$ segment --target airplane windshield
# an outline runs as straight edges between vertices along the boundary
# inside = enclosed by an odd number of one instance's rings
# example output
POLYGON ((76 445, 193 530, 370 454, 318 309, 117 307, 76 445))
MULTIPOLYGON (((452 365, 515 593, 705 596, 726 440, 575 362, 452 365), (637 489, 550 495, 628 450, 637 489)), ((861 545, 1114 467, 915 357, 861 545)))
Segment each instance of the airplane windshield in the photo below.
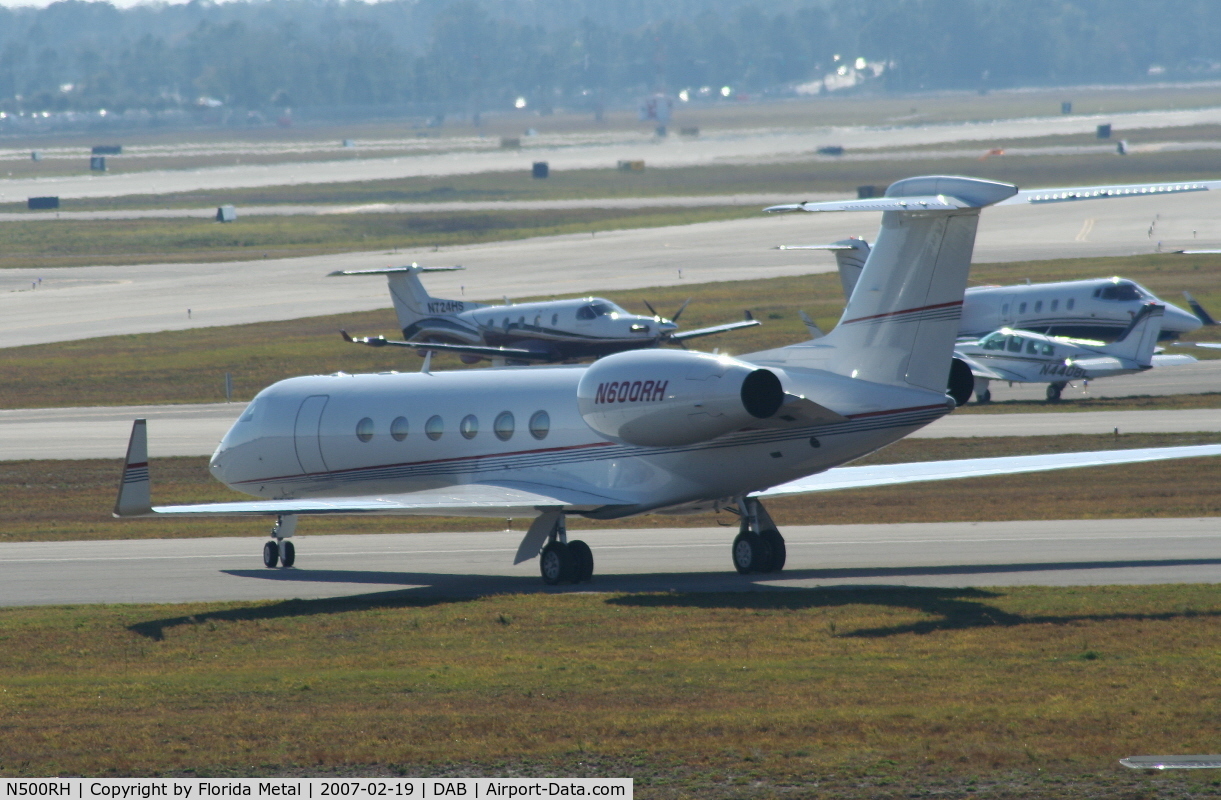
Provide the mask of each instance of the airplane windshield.
POLYGON ((621 310, 609 302, 599 301, 591 304, 590 308, 592 308, 596 315, 608 315, 616 313, 621 310))
POLYGON ((1134 284, 1129 282, 1122 282, 1111 285, 1102 287, 1097 291, 1096 296, 1100 299, 1114 301, 1127 301, 1140 300, 1144 297, 1144 293, 1134 284))

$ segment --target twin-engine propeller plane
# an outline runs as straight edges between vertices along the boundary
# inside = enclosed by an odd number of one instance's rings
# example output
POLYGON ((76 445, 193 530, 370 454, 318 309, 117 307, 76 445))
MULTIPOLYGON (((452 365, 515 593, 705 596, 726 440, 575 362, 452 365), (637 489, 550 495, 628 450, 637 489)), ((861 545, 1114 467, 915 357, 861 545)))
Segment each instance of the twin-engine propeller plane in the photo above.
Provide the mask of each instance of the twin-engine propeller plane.
POLYGON ((290 538, 299 516, 321 514, 448 515, 534 518, 518 549, 518 562, 538 556, 544 582, 588 580, 594 558, 585 544, 567 538, 565 519, 571 513, 606 521, 638 514, 724 509, 738 515, 740 527, 729 551, 738 572, 774 572, 786 565, 785 543, 762 504, 768 497, 833 489, 1221 454, 1221 445, 1061 454, 861 467, 840 467, 949 413, 956 405, 946 390, 980 209, 1014 195, 1016 186, 984 180, 935 176, 899 180, 882 198, 821 204, 817 211, 881 210, 883 227, 836 329, 821 338, 735 358, 680 350, 638 350, 612 354, 591 364, 432 372, 297 377, 262 390, 223 439, 209 464, 216 479, 259 500, 151 508, 145 423, 133 426, 115 516, 238 515, 277 518, 263 557, 267 567, 295 562, 290 538))
POLYGON ((335 271, 331 276, 386 275, 396 314, 405 342, 376 337, 354 338, 342 331, 346 341, 378 347, 397 346, 426 351, 458 353, 467 364, 486 359, 502 359, 507 363, 565 362, 599 357, 623 351, 657 347, 667 343, 679 344, 705 336, 760 325, 749 314, 741 321, 681 332, 676 323, 688 304, 684 303, 670 320, 662 317, 646 302, 653 316, 633 315, 610 301, 593 297, 504 305, 493 305, 431 297, 418 277, 420 273, 457 270, 463 267, 423 267, 416 265, 368 270, 335 271))
POLYGON ((1048 402, 1058 401, 1065 386, 1072 380, 1092 380, 1145 371, 1152 368, 1195 363, 1196 358, 1186 355, 1155 354, 1158 330, 1165 307, 1157 303, 1147 303, 1133 318, 1127 330, 1113 343, 1049 336, 1028 331, 1003 328, 975 341, 958 343, 954 353, 968 364, 975 379, 975 394, 979 402, 991 401, 990 380, 1001 380, 1016 383, 1048 383, 1046 394, 1048 402))
MULTIPOLYGON (((978 338, 1003 327, 1059 336, 1110 341, 1123 334, 1142 307, 1151 302, 1164 305, 1158 336, 1159 340, 1174 340, 1205 325, 1217 324, 1191 296, 1186 295, 1194 314, 1161 300, 1139 283, 1119 277, 1003 286, 974 286, 966 289, 959 329, 960 337, 978 338)), ((858 237, 827 244, 782 246, 786 250, 824 250, 834 253, 845 297, 850 296, 870 251, 868 242, 858 237)))

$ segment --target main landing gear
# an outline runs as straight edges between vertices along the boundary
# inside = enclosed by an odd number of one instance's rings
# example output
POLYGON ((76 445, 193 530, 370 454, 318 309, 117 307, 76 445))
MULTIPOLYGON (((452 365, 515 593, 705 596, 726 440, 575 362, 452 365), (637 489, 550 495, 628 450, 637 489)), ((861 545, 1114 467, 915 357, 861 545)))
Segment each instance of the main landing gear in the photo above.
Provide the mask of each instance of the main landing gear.
POLYGON ((275 568, 278 564, 286 568, 292 567, 295 561, 295 548, 292 542, 288 540, 295 532, 296 522, 296 515, 286 515, 278 517, 271 531, 272 540, 265 543, 263 550, 263 561, 266 568, 275 568))
POLYGON ((783 568, 786 560, 786 548, 784 540, 759 500, 744 496, 738 500, 738 512, 741 518, 740 531, 733 543, 731 552, 734 566, 740 574, 780 572, 783 568))
POLYGON ((543 548, 540 555, 540 570, 543 582, 548 585, 557 585, 561 583, 579 583, 591 580, 594 569, 594 562, 592 552, 588 545, 580 540, 567 541, 565 516, 560 513, 548 537, 548 542, 543 548))
POLYGON ((1046 390, 1046 396, 1047 402, 1052 403, 1059 402, 1061 398, 1061 391, 1067 386, 1067 382, 1054 382, 1049 384, 1046 390))

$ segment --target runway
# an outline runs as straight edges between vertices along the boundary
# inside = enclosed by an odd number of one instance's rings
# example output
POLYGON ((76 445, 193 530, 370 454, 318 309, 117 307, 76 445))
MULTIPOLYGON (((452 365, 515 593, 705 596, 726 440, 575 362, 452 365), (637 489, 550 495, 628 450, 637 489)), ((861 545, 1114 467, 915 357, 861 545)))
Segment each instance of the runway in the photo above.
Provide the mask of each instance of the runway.
MULTIPOLYGON (((245 408, 245 403, 220 404, 0 410, 0 460, 113 458, 117 461, 123 457, 134 418, 148 418, 150 456, 154 459, 175 456, 210 456, 225 433, 245 408)), ((988 437, 997 436, 1049 436, 1079 434, 1139 433, 1184 433, 1221 431, 1221 409, 1195 409, 1189 410, 1038 413, 1014 414, 952 414, 912 434, 912 438, 988 437)))
MULTIPOLYGON (((450 248, 352 253, 298 258, 209 263, 0 270, 0 347, 345 313, 389 306, 385 281, 379 278, 326 278, 327 272, 412 263, 467 266, 464 272, 429 275, 426 284, 435 296, 499 300, 537 295, 541 288, 558 295, 613 294, 614 290, 819 273, 835 270, 833 257, 823 252, 774 250, 775 245, 825 243, 854 235, 875 238, 879 219, 877 213, 760 215, 756 218, 682 226, 569 235, 450 248)), ((1221 247, 1221 191, 1035 206, 1004 206, 984 211, 975 252, 975 263, 1146 253, 1157 249, 1221 247)), ((1014 283, 1026 277, 1015 270, 1014 283)))
POLYGON ((697 166, 716 163, 750 163, 783 162, 814 155, 819 147, 844 144, 854 151, 887 148, 919 147, 959 142, 991 142, 1094 132, 1098 123, 1111 123, 1117 131, 1216 124, 1221 122, 1221 107, 1186 110, 1076 115, 909 126, 853 126, 816 128, 812 130, 767 129, 718 133, 709 131, 697 139, 682 137, 653 138, 632 132, 610 137, 585 134, 527 137, 522 150, 500 150, 498 140, 473 137, 414 141, 423 151, 416 155, 403 154, 387 158, 352 158, 349 152, 340 158, 275 164, 250 164, 198 169, 141 171, 129 173, 0 180, 0 202, 23 202, 30 196, 54 195, 66 199, 310 184, 526 170, 535 161, 548 161, 554 171, 613 167, 620 160, 644 160, 652 168, 697 166))
POLYGON ((297 567, 269 570, 262 567, 260 537, 231 538, 0 544, 0 606, 100 603, 165 603, 335 597, 400 591, 412 596, 462 596, 541 591, 656 592, 747 591, 861 585, 958 587, 970 586, 1138 584, 1221 581, 1221 529, 1216 519, 1163 519, 785 527, 789 563, 780 575, 740 576, 731 570, 729 550, 735 529, 595 530, 571 534, 590 543, 596 562, 595 581, 575 587, 543 587, 535 559, 513 567, 512 560, 521 532, 296 536, 297 567))

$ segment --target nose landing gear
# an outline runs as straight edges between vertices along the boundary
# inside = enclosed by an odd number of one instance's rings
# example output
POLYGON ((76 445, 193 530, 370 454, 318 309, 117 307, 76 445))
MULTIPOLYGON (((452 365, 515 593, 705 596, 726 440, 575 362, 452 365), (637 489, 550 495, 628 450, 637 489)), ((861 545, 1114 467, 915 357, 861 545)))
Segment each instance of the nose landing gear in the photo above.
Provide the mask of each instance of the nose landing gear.
POLYGON ((785 541, 761 503, 756 499, 748 497, 739 498, 738 509, 741 519, 740 530, 732 545, 731 552, 734 567, 740 574, 780 572, 785 565, 787 554, 785 541))
POLYGON ((275 568, 278 564, 286 568, 292 567, 295 562, 295 548, 292 542, 287 540, 295 533, 296 521, 296 515, 283 515, 278 517, 276 522, 271 531, 272 540, 265 543, 263 550, 263 561, 266 568, 275 568))

